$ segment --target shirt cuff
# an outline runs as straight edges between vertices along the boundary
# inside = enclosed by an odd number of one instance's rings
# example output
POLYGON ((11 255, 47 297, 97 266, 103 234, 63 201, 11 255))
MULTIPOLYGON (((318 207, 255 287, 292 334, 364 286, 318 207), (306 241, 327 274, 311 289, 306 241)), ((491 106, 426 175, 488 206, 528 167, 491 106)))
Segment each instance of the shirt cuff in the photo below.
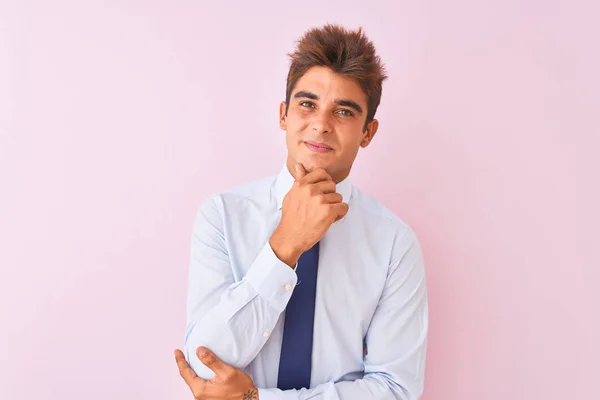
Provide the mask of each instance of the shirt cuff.
POLYGON ((297 283, 298 278, 295 271, 277 257, 273 251, 268 241, 256 258, 245 277, 245 279, 256 291, 260 296, 268 301, 270 305, 280 312, 283 312, 290 298, 297 283))

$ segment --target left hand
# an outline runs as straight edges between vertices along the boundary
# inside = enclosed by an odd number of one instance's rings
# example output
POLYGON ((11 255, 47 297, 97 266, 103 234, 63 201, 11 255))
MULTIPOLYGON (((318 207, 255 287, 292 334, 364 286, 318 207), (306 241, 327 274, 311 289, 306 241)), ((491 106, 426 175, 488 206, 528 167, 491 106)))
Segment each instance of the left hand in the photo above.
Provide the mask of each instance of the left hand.
POLYGON ((241 370, 228 365, 223 362, 211 351, 202 346, 197 349, 196 353, 201 362, 214 372, 216 376, 209 380, 201 379, 188 364, 181 350, 175 350, 175 357, 180 374, 191 390, 196 400, 258 400, 258 392, 251 378, 241 370))

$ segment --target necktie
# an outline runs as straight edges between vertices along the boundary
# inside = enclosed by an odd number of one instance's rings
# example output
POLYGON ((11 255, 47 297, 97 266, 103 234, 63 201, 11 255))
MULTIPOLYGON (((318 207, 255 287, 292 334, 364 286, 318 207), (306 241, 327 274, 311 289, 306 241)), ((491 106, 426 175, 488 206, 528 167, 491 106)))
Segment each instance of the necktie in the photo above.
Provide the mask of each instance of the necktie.
POLYGON ((297 268, 298 283, 286 307, 283 336, 278 376, 278 388, 283 390, 309 388, 310 384, 315 302, 316 286, 319 251, 318 241, 313 247, 301 255, 297 268))

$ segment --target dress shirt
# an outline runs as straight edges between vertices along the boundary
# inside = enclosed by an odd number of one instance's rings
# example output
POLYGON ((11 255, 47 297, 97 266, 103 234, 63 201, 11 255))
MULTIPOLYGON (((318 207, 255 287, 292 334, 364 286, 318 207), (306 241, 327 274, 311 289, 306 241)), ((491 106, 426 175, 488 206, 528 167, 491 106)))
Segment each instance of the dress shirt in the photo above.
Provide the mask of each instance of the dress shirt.
POLYGON ((212 350, 223 362, 243 370, 251 376, 262 400, 277 399, 303 400, 308 399, 338 400, 391 399, 418 400, 423 392, 428 325, 428 304, 422 251, 414 231, 380 203, 351 184, 348 178, 337 184, 336 190, 350 206, 345 217, 332 225, 321 240, 317 284, 310 388, 284 391, 277 389, 277 381, 285 308, 298 282, 295 270, 278 259, 268 242, 280 220, 283 199, 295 181, 285 164, 279 175, 259 180, 212 196, 200 206, 193 226, 184 353, 191 366, 200 377, 210 380, 214 375, 195 355, 196 348, 202 345, 212 350))

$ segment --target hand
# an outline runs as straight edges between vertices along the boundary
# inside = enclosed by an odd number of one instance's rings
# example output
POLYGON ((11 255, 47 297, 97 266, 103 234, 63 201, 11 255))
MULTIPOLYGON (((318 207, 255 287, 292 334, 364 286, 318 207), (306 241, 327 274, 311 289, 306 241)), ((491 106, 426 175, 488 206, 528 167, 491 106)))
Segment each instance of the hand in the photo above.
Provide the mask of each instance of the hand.
POLYGON ((199 347, 196 353, 199 359, 217 375, 210 380, 205 380, 197 376, 186 360, 181 350, 175 350, 175 357, 180 374, 191 390, 196 400, 258 400, 258 390, 256 389, 252 380, 247 374, 240 370, 224 363, 211 351, 203 347, 199 347))
POLYGON ((345 216, 349 208, 347 203, 343 202, 343 196, 336 192, 336 184, 328 173, 323 168, 318 168, 307 174, 302 164, 296 164, 294 176, 295 180, 294 184, 283 200, 281 221, 271 237, 270 244, 277 257, 292 267, 296 264, 301 254, 308 250, 318 242, 325 234, 332 224, 345 216))

